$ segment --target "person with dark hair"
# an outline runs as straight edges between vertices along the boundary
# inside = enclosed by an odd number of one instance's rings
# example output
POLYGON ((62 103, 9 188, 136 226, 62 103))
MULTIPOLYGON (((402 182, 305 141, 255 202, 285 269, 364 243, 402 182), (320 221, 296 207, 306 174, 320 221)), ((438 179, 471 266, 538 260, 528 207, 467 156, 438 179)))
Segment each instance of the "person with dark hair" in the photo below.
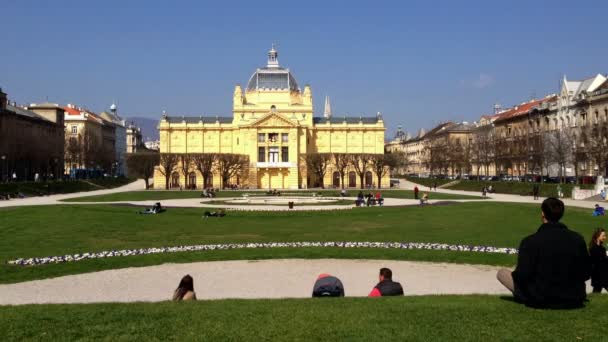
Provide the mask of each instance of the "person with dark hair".
POLYGON ((392 281, 392 271, 388 268, 381 268, 379 274, 379 282, 372 290, 367 297, 393 296, 400 296, 404 295, 403 289, 400 283, 392 281))
POLYGON ((419 189, 416 185, 414 188, 414 199, 416 199, 417 201, 419 193, 419 189))
POLYGON ((608 258, 606 253, 606 249, 603 244, 606 239, 606 234, 604 229, 598 227, 594 232, 590 242, 589 249, 591 264, 591 284, 593 288, 593 293, 601 293, 602 288, 608 290, 608 258))
POLYGON ((162 207, 160 202, 156 202, 153 206, 152 208, 147 208, 143 211, 137 212, 140 214, 157 214, 163 211, 162 207))
POLYGON ((181 280, 177 288, 174 292, 172 299, 174 301, 197 300, 196 295, 193 284, 193 278, 189 275, 185 275, 181 280))
POLYGON ((341 281, 336 277, 329 274, 320 274, 314 284, 313 289, 312 297, 344 297, 344 287, 341 281))
POLYGON ((595 204, 594 210, 592 214, 592 216, 604 216, 605 214, 605 209, 597 204, 595 204))
POLYGON ((581 235, 569 229, 563 224, 559 222, 564 213, 564 205, 562 201, 556 198, 548 198, 541 204, 541 212, 542 224, 535 233, 523 239, 520 244, 516 269, 512 272, 506 269, 499 270, 497 274, 497 280, 513 293, 515 300, 530 307, 562 309, 582 307, 586 299, 586 290, 585 281, 589 279, 591 272, 589 256, 585 242, 581 235))

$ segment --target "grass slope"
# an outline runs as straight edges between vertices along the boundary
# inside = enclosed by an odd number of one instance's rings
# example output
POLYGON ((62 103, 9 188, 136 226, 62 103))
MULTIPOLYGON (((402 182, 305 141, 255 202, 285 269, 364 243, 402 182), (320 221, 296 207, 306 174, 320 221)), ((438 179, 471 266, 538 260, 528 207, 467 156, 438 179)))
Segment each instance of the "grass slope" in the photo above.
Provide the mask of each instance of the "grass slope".
POLYGON ((608 300, 607 296, 592 296, 585 308, 571 311, 541 310, 530 309, 504 298, 493 296, 421 296, 419 297, 298 299, 270 300, 226 300, 176 303, 169 302, 157 303, 6 306, 0 308, 0 333, 5 341, 38 340, 109 340, 129 340, 152 341, 177 340, 227 341, 396 341, 601 341, 607 338, 605 327, 608 321, 605 311, 608 300))
MULTIPOLYGON (((173 191, 134 191, 103 195, 81 197, 63 200, 66 202, 104 202, 127 201, 161 200, 174 199, 200 198, 201 191, 173 191)), ((319 193, 325 196, 339 197, 341 193, 337 190, 320 190, 316 191, 308 190, 291 191, 287 190, 282 193, 289 195, 312 195, 312 193, 319 193)), ((407 190, 380 190, 384 197, 391 198, 407 198, 414 199, 413 191, 407 190)), ((218 198, 239 197, 244 194, 260 195, 264 195, 265 191, 232 191, 228 190, 218 192, 218 198)), ((429 199, 483 199, 479 196, 473 196, 436 193, 429 193, 429 199)), ((355 197, 359 191, 352 189, 348 191, 349 196, 355 197)), ((378 190, 370 190, 374 193, 378 190)), ((366 193, 370 191, 363 191, 366 193)))
MULTIPOLYGON (((502 181, 490 182, 467 180, 463 180, 458 183, 448 187, 447 188, 454 190, 461 190, 481 192, 482 187, 491 185, 496 193, 500 193, 532 196, 533 183, 519 182, 504 182, 502 181)), ((541 197, 557 197, 557 190, 558 184, 539 183, 541 197)), ((565 197, 571 197, 572 190, 575 184, 559 184, 565 197)), ((592 189, 594 185, 586 184, 579 185, 576 185, 584 189, 592 189)))
MULTIPOLYGON (((392 208, 362 208, 345 211, 311 212, 229 212, 225 218, 201 220, 202 209, 172 208, 160 215, 137 215, 135 207, 113 206, 47 206, 12 208, 1 211, 0 235, 0 282, 4 283, 105 269, 160 264, 164 262, 188 262, 200 260, 284 258, 288 257, 317 258, 329 257, 342 258, 380 258, 407 260, 422 260, 507 265, 515 263, 515 256, 455 252, 313 248, 295 249, 242 250, 167 254, 130 257, 120 257, 63 264, 31 267, 11 266, 4 264, 6 260, 22 257, 34 257, 116 249, 218 243, 288 241, 395 241, 426 242, 517 247, 522 238, 536 230, 540 220, 538 205, 504 203, 478 202, 440 206, 392 208)), ((594 228, 604 223, 603 217, 592 217, 587 210, 568 207, 564 222, 588 238, 594 228)))
POLYGON ((27 196, 34 196, 54 194, 61 194, 83 192, 104 189, 109 189, 119 187, 135 181, 133 179, 121 177, 119 178, 109 178, 99 179, 60 181, 38 182, 26 182, 0 183, 0 194, 8 193, 13 194, 21 192, 27 196))

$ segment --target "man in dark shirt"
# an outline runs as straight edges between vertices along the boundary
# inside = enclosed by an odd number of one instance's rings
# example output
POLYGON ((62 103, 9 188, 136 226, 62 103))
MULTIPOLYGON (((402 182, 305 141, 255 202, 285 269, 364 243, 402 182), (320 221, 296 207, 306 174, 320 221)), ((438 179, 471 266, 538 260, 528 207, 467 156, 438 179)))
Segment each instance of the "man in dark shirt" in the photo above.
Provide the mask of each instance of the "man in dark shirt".
POLYGON ((392 271, 387 268, 381 268, 379 274, 379 283, 373 288, 368 297, 393 296, 401 296, 404 294, 403 289, 400 283, 392 281, 392 271))
POLYGON ((572 308, 581 307, 586 299, 586 289, 585 282, 590 276, 590 267, 589 256, 584 239, 580 234, 570 230, 563 224, 559 222, 564 212, 564 203, 557 198, 548 198, 542 204, 542 224, 536 232, 522 240, 519 249, 517 266, 514 272, 504 269, 499 270, 497 277, 499 281, 513 293, 516 300, 532 307, 543 308, 572 308))

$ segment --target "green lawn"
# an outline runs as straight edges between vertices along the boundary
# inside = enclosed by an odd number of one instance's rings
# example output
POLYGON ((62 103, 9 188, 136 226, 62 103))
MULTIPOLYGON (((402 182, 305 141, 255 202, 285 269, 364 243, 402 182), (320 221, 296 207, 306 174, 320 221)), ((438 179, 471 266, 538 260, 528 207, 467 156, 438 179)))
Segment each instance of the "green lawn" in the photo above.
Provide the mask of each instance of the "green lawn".
POLYGON ((425 178, 415 177, 405 176, 404 178, 414 183, 421 185, 425 188, 433 186, 434 186, 436 183, 438 187, 445 184, 452 182, 454 181, 452 180, 447 179, 425 178))
POLYGON ((120 177, 118 178, 110 178, 83 180, 54 181, 44 182, 20 182, 0 183, 0 194, 15 194, 20 192, 27 196, 34 196, 54 194, 61 194, 72 193, 114 188, 125 185, 134 181, 134 179, 120 177))
POLYGON ((486 296, 433 296, 378 298, 347 298, 256 300, 221 300, 215 301, 112 304, 0 306, 0 334, 5 341, 40 340, 104 340, 108 341, 127 340, 152 341, 182 340, 221 341, 443 341, 605 341, 608 337, 605 327, 608 323, 606 312, 608 296, 590 296, 590 301, 584 309, 566 311, 530 309, 510 301, 508 297, 486 296))
MULTIPOLYGON (((496 193, 514 194, 521 195, 527 195, 531 196, 532 194, 533 183, 519 182, 491 181, 493 182, 481 181, 463 180, 456 184, 448 187, 449 189, 458 190, 476 191, 480 192, 484 185, 487 186, 492 185, 492 186, 496 193)), ((540 197, 557 197, 557 188, 558 184, 543 183, 539 183, 540 189, 540 197)), ((571 197, 572 190, 575 185, 573 184, 560 184, 565 197, 571 197)), ((583 185, 577 185, 584 189, 592 189, 594 185, 587 184, 583 185)))
MULTIPOLYGON (((125 192, 103 195, 81 197, 63 200, 66 202, 101 202, 134 201, 160 200, 175 199, 200 198, 201 191, 137 191, 125 192)), ((322 194, 323 196, 340 197, 340 190, 286 190, 282 193, 289 195, 312 196, 313 193, 322 194)), ((217 197, 222 198, 235 197, 239 197, 245 194, 249 194, 253 196, 264 196, 266 192, 257 190, 245 191, 235 191, 227 190, 218 192, 217 197)), ((384 197, 389 198, 414 198, 413 191, 407 190, 380 190, 384 197)), ((474 196, 447 194, 433 192, 428 194, 430 199, 482 199, 482 196, 474 196)), ((348 195, 353 197, 357 196, 359 190, 348 190, 348 195)), ((370 190, 374 193, 378 190, 370 190)), ((364 191, 365 194, 370 191, 364 191)))
MULTIPOLYGON (((515 256, 474 253, 404 250, 317 248, 295 249, 242 250, 162 254, 131 257, 119 257, 62 264, 27 267, 6 265, 5 261, 21 257, 36 257, 128 248, 139 248, 214 243, 312 241, 382 241, 437 242, 455 244, 486 245, 501 247, 517 247, 521 238, 535 231, 540 222, 539 205, 504 203, 477 202, 440 206, 389 208, 361 208, 345 211, 299 212, 229 212, 225 218, 200 219, 204 209, 170 208, 167 212, 157 215, 136 215, 136 207, 101 205, 70 205, 9 208, 0 211, 0 282, 5 283, 113 268, 159 264, 166 262, 187 262, 203 260, 287 258, 291 257, 316 258, 330 257, 341 258, 382 258, 408 260, 422 260, 501 265, 513 265, 515 256)), ((594 228, 604 223, 604 217, 592 217, 588 210, 568 207, 564 222, 588 238, 594 228)))

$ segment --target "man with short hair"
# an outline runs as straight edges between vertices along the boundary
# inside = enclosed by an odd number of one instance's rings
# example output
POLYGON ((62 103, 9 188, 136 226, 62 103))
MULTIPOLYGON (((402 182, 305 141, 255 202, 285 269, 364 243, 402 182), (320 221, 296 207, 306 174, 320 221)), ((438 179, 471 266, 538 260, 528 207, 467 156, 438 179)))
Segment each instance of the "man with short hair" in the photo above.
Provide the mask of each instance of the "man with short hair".
POLYGON ((388 268, 381 268, 379 274, 379 282, 372 290, 367 297, 393 296, 401 296, 404 294, 403 289, 400 283, 392 281, 392 271, 388 268))
POLYGON ((512 272, 506 269, 498 270, 497 279, 514 294, 515 300, 532 307, 561 309, 581 307, 586 299, 586 288, 585 281, 589 279, 591 271, 588 251, 583 237, 578 233, 568 229, 565 225, 559 222, 564 213, 564 205, 561 200, 554 198, 549 198, 542 202, 541 210, 542 224, 536 232, 522 240, 519 249, 517 268, 512 272))

